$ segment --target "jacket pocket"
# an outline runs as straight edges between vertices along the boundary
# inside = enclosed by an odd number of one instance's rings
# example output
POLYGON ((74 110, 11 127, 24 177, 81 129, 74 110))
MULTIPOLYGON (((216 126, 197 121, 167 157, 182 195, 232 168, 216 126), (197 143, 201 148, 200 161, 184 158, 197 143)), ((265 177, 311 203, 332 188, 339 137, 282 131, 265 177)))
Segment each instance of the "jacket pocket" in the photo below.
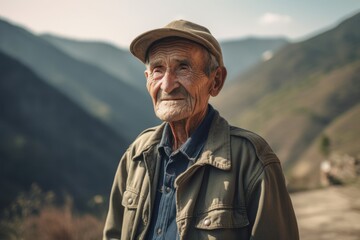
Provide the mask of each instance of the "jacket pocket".
POLYGON ((199 215, 196 219, 195 226, 198 229, 206 230, 210 230, 226 228, 241 228, 246 227, 249 223, 246 212, 240 209, 224 208, 216 208, 218 209, 213 209, 204 213, 199 215))
POLYGON ((134 228, 136 225, 136 219, 138 207, 139 199, 139 195, 137 192, 132 189, 127 188, 123 195, 122 202, 123 207, 124 205, 123 219, 123 223, 121 233, 121 239, 132 239, 131 235, 132 236, 135 230, 134 228))
POLYGON ((122 201, 122 205, 128 210, 136 210, 138 206, 139 198, 139 194, 132 190, 127 189, 124 193, 123 196, 122 201))

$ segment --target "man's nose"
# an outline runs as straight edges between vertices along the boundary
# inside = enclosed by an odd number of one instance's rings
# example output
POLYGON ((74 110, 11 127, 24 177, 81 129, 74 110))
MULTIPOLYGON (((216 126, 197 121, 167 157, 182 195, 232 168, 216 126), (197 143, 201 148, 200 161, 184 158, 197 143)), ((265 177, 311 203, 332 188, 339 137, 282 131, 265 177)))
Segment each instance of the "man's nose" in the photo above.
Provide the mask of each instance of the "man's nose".
POLYGON ((162 80, 161 87, 162 90, 167 93, 171 93, 172 91, 178 87, 179 87, 179 85, 177 77, 175 73, 169 69, 168 69, 165 74, 162 80))

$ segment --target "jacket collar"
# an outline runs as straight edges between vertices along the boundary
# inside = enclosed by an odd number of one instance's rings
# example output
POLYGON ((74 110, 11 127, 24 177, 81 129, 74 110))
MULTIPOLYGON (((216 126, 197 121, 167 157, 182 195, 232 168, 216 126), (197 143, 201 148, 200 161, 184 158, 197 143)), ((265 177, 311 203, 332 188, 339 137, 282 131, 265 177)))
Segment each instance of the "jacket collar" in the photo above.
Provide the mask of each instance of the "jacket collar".
POLYGON ((166 123, 167 122, 163 122, 161 125, 151 128, 147 129, 140 134, 133 143, 133 148, 130 147, 134 152, 132 160, 142 160, 143 154, 148 152, 152 150, 152 149, 156 149, 157 151, 157 148, 155 148, 161 140, 163 131, 165 127, 166 123))
MULTIPOLYGON (((210 128, 208 137, 203 150, 200 156, 195 165, 203 165, 208 164, 220 169, 225 170, 231 170, 230 149, 230 127, 227 121, 219 115, 219 113, 215 110, 214 117, 210 128)), ((161 140, 162 134, 166 123, 162 123, 162 124, 154 128, 149 129, 143 132, 142 134, 135 142, 137 146, 133 159, 134 160, 142 160, 144 155, 151 154, 151 152, 157 151, 157 146, 161 140), (147 132, 152 132, 151 136, 146 138, 147 132)))
POLYGON ((230 141, 230 127, 228 123, 225 119, 221 117, 217 111, 215 111, 215 115, 210 129, 207 141, 204 147, 203 151, 196 164, 202 165, 204 164, 208 164, 223 170, 230 170, 231 166, 230 141))

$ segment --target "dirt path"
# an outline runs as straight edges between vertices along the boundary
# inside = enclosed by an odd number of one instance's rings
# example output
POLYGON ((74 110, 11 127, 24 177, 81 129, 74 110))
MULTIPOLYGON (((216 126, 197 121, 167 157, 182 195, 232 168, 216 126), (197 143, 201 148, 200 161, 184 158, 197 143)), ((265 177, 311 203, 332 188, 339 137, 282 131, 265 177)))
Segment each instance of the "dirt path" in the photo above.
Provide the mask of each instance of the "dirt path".
POLYGON ((349 240, 360 240, 360 185, 352 185, 354 186, 338 187, 330 187, 325 189, 315 190, 307 192, 294 193, 291 196, 297 217, 300 232, 301 240, 330 240, 334 239, 349 240))

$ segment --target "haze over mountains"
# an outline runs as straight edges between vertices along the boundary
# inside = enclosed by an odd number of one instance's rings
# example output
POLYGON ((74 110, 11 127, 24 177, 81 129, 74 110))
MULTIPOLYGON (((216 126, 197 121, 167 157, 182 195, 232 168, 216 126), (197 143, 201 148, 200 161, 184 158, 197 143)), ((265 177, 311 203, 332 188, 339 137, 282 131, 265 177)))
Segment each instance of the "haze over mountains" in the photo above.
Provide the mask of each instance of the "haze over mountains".
MULTIPOLYGON (((0 161, 2 166, 0 190, 2 194, 0 208, 5 207, 18 192, 27 188, 33 181, 46 189, 52 189, 60 193, 66 191, 74 195, 78 205, 84 204, 89 197, 98 194, 107 194, 119 158, 130 142, 144 129, 159 123, 154 115, 150 99, 145 91, 144 66, 126 50, 118 48, 108 43, 73 40, 51 35, 36 35, 29 31, 0 19, 0 95, 0 161)), ((360 88, 359 84, 360 64, 360 33, 359 28, 360 16, 358 13, 335 28, 303 42, 290 43, 284 38, 260 39, 250 38, 222 42, 225 63, 228 67, 229 77, 222 93, 211 102, 233 124, 261 133, 281 158, 289 180, 294 187, 315 186, 318 180, 308 169, 316 170, 323 157, 318 151, 318 139, 325 134, 333 143, 332 150, 355 155, 359 154, 359 148, 360 88), (264 52, 271 52, 266 61, 262 59, 264 52)))

